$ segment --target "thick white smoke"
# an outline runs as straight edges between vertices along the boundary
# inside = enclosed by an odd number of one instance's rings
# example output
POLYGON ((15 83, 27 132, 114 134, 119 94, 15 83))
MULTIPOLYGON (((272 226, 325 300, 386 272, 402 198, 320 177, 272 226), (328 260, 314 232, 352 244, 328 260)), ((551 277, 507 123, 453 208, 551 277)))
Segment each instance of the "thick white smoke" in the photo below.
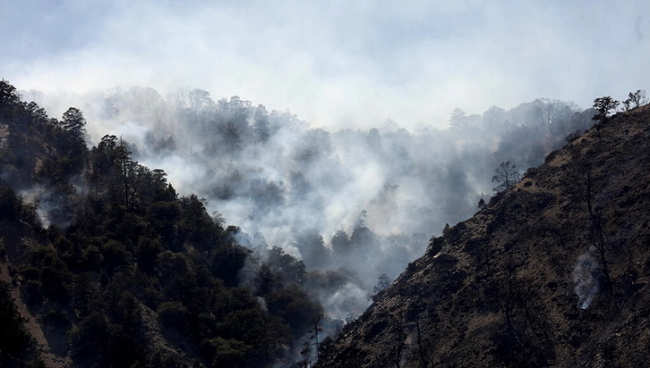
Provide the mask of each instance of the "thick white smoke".
POLYGON ((272 111, 237 97, 213 101, 207 91, 182 91, 163 97, 151 89, 135 87, 128 90, 116 89, 84 96, 42 96, 43 104, 50 112, 70 106, 80 106, 89 122, 88 131, 94 145, 106 134, 121 136, 130 144, 135 159, 148 166, 165 170, 169 180, 181 194, 195 193, 207 200, 209 210, 223 214, 228 224, 239 226, 244 233, 258 238, 263 246, 276 246, 304 261, 308 269, 332 270, 344 268, 354 273, 354 279, 332 295, 314 292, 328 311, 339 317, 359 313, 365 308, 368 294, 383 273, 394 279, 409 262, 423 253, 431 236, 439 233, 446 223, 452 224, 471 215, 481 197, 489 198, 493 186, 490 180, 494 169, 501 161, 512 160, 522 169, 541 163, 545 154, 560 144, 568 132, 585 129, 591 122, 588 114, 583 114, 573 105, 551 100, 537 100, 509 111, 493 107, 482 115, 466 115, 460 110, 454 112, 449 129, 441 130, 422 125, 411 133, 392 121, 378 123, 378 129, 358 130, 352 127, 334 132, 313 128, 290 113, 272 111))

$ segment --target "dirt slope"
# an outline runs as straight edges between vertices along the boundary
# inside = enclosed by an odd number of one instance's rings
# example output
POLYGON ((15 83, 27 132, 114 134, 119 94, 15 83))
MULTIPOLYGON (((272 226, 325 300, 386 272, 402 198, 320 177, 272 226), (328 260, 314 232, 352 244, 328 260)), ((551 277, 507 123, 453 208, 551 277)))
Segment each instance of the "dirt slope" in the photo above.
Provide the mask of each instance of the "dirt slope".
POLYGON ((380 300, 355 322, 349 325, 333 345, 326 347, 318 368, 351 367, 607 367, 645 367, 650 359, 650 320, 646 317, 650 311, 650 155, 650 109, 644 107, 618 114, 547 157, 545 165, 528 171, 523 180, 508 192, 499 194, 472 218, 446 231, 443 237, 432 240, 427 254, 412 263, 380 300))

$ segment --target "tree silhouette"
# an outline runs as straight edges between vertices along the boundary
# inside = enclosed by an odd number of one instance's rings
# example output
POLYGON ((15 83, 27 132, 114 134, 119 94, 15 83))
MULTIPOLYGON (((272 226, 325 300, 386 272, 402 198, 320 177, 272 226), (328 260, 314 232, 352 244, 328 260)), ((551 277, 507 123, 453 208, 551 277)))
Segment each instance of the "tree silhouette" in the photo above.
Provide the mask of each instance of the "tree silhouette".
POLYGON ((81 141, 85 141, 85 129, 86 121, 84 117, 82 112, 78 109, 71 106, 62 116, 61 126, 72 134, 77 140, 81 141))
POLYGON ((485 203, 484 199, 481 198, 478 203, 478 208, 482 210, 483 209, 486 207, 486 203, 485 203))
POLYGON ((20 100, 20 96, 16 88, 7 81, 1 78, 0 83, 0 111, 9 106, 17 104, 20 100))
POLYGON ((390 287, 390 280, 388 276, 384 273, 385 274, 380 275, 378 279, 378 284, 373 288, 373 292, 378 293, 380 293, 386 290, 390 287))
POLYGON ((496 182, 501 183, 493 190, 498 192, 501 191, 506 190, 510 188, 521 179, 521 175, 514 164, 509 161, 501 162, 497 168, 495 168, 495 174, 492 178, 492 182, 496 182))
POLYGON ((390 280, 388 276, 384 273, 379 276, 378 280, 378 284, 374 286, 373 291, 373 295, 369 298, 373 300, 373 302, 377 302, 383 294, 390 286, 390 280))
POLYGON ((598 114, 594 115, 591 120, 598 120, 601 122, 605 122, 610 111, 614 110, 619 106, 619 101, 616 100, 609 96, 603 96, 605 97, 595 98, 593 108, 597 110, 598 114))
POLYGON ((631 109, 636 108, 647 103, 646 95, 645 90, 637 90, 637 91, 633 93, 631 91, 628 95, 628 99, 624 101, 623 102, 626 111, 631 109), (634 106, 630 105, 634 104, 634 106))
POLYGON ((468 117, 465 112, 465 111, 459 108, 455 108, 452 113, 449 122, 451 127, 460 130, 465 129, 469 127, 469 121, 468 117))

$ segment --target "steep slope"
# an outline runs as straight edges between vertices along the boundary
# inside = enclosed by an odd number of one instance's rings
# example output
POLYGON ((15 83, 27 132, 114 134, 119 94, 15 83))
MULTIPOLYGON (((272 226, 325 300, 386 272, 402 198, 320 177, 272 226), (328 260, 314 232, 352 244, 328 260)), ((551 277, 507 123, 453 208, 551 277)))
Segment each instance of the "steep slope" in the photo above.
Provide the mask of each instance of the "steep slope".
POLYGON ((432 239, 427 253, 408 268, 365 314, 347 326, 336 341, 323 344, 319 368, 356 367, 488 367, 515 366, 598 367, 607 366, 628 367, 645 366, 650 359, 650 322, 647 317, 649 311, 650 239, 650 110, 647 106, 614 116, 547 157, 545 164, 529 171, 514 188, 498 194, 472 218, 444 231, 443 237, 432 239))

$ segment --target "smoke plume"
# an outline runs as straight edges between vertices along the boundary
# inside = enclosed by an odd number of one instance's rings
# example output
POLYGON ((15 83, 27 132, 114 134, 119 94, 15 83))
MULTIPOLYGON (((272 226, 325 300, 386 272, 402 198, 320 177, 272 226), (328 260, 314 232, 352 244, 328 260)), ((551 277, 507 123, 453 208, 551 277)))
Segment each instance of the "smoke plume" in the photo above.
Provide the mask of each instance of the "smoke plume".
POLYGON ((194 193, 206 199, 209 210, 242 229, 240 243, 256 251, 261 259, 271 247, 279 247, 287 254, 302 260, 309 271, 347 270, 347 280, 334 289, 313 285, 310 291, 333 317, 342 318, 361 313, 379 276, 384 274, 393 279, 414 259, 423 253, 431 236, 439 234, 446 223, 453 224, 474 214, 479 199, 489 197, 493 187, 490 181, 494 169, 500 162, 510 160, 522 168, 540 165, 546 153, 563 145, 566 134, 590 127, 590 112, 581 110, 573 104, 553 100, 539 99, 507 111, 494 106, 481 115, 468 115, 460 109, 454 111, 448 129, 441 130, 423 124, 409 132, 394 121, 377 122, 377 127, 365 130, 350 128, 333 131, 313 127, 289 112, 268 111, 265 107, 237 97, 215 101, 203 90, 185 90, 162 97, 154 89, 135 87, 127 90, 117 89, 85 95, 41 96, 43 105, 50 111, 70 106, 80 106, 89 122, 88 133, 95 145, 106 133, 120 136, 129 143, 134 159, 153 169, 163 169, 178 192, 184 194, 194 193))
POLYGON ((591 253, 592 249, 579 256, 575 267, 572 274, 575 286, 574 290, 578 298, 578 302, 581 309, 588 309, 596 295, 600 292, 600 284, 598 278, 599 270, 599 266, 597 261, 591 253))

